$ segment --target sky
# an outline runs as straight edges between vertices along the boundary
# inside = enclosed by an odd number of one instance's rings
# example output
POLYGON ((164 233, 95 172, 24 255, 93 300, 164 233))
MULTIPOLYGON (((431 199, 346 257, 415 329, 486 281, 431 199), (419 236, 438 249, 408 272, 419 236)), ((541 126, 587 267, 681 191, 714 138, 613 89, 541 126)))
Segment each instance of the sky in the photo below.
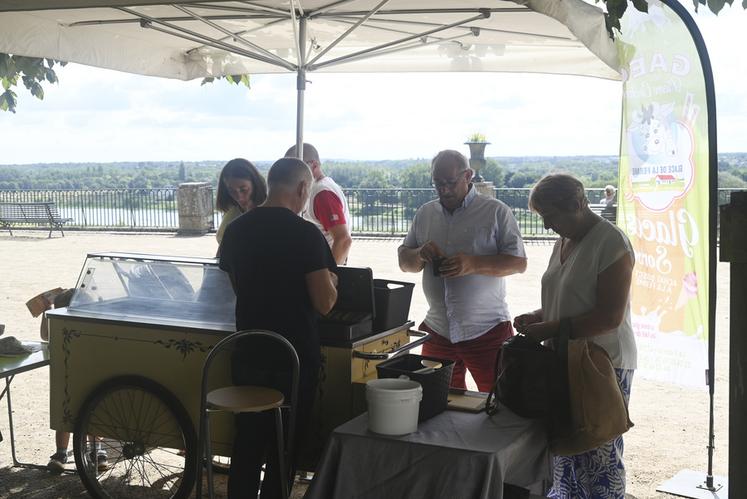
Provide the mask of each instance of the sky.
MULTIPOLYGON (((613 155, 618 154, 622 86, 620 82, 569 76, 482 73, 425 73, 417 74, 312 74, 306 91, 305 140, 316 145, 323 159, 346 159, 357 160, 429 158, 443 148, 466 149, 463 143, 471 133, 481 132, 491 144, 486 151, 487 156, 534 156, 613 155)), ((133 75, 72 64, 58 70, 59 85, 45 85, 45 99, 39 101, 20 88, 17 114, 0 112, 0 164, 87 162, 225 160, 240 156, 255 161, 271 161, 281 156, 295 140, 295 75, 253 75, 251 89, 219 81, 202 87, 199 80, 187 82, 133 75)), ((693 15, 705 39, 714 70, 718 123, 719 152, 747 152, 745 133, 747 129, 747 61, 741 52, 747 44, 747 13, 739 6, 715 16, 704 7, 693 15)))

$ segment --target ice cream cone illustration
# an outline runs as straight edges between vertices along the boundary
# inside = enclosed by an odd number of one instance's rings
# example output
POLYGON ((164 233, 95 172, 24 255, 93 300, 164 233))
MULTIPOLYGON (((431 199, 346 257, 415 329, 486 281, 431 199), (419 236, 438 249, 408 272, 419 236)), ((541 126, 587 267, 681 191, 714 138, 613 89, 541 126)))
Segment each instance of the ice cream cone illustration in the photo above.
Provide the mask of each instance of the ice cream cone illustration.
POLYGON ((685 307, 692 299, 696 298, 698 289, 697 276, 693 271, 684 275, 676 302, 672 305, 673 298, 666 300, 659 315, 661 319, 659 329, 662 332, 667 332, 682 331, 684 325, 685 315, 685 307))
POLYGON ((689 272, 683 278, 682 287, 675 306, 676 311, 681 309, 691 300, 697 296, 698 286, 696 272, 689 272))

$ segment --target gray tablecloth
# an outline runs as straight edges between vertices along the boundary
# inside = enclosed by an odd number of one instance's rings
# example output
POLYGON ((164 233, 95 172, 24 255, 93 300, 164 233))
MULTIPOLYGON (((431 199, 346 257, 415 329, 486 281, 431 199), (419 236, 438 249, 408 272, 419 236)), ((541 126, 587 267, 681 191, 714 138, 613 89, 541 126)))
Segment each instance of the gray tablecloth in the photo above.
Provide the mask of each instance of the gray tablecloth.
POLYGON ((503 410, 495 416, 447 411, 421 424, 417 432, 400 437, 390 437, 372 433, 367 430, 367 414, 360 416, 337 428, 331 436, 305 499, 417 499, 421 498, 468 499, 503 499, 503 482, 531 489, 538 494, 543 481, 549 480, 551 463, 544 430, 538 422, 520 418, 507 410, 503 410))

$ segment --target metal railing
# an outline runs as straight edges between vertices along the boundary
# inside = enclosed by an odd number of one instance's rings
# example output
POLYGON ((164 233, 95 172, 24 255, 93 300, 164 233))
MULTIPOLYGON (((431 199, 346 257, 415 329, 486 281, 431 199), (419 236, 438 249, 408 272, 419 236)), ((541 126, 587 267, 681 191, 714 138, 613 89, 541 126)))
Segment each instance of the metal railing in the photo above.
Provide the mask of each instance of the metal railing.
POLYGON ((73 219, 65 228, 92 230, 168 231, 178 230, 178 215, 176 195, 177 188, 159 188, 157 189, 106 189, 84 190, 0 190, 0 202, 55 202, 61 217, 73 219))
MULTIPOLYGON (((404 236, 408 230, 414 214, 421 205, 437 197, 433 188, 418 188, 376 189, 350 188, 343 190, 347 199, 352 219, 351 227, 353 235, 388 236, 404 236)), ((528 209, 529 188, 495 188, 496 197, 512 209, 524 238, 543 238, 554 237, 554 232, 545 229, 540 217, 528 209)), ((586 190, 587 196, 593 204, 604 198, 604 188, 591 188, 586 190)))
MULTIPOLYGON (((74 219, 65 228, 88 230, 157 231, 176 231, 179 227, 177 200, 177 188, 153 189, 46 190, 0 190, 0 202, 56 202, 61 217, 74 219)), ((437 197, 434 190, 429 188, 349 188, 344 190, 351 214, 350 228, 353 235, 377 237, 401 237, 406 234, 415 213, 422 204, 437 197)), ((527 209, 530 188, 496 188, 496 197, 512 209, 522 233, 526 239, 538 239, 554 237, 553 233, 544 228, 541 218, 527 209)), ((604 196, 602 188, 587 189, 587 196, 592 203, 598 203, 604 196)), ((732 192, 746 189, 718 189, 719 204, 728 203, 732 192)), ((214 227, 218 227, 223 215, 215 211, 214 216, 214 227)))

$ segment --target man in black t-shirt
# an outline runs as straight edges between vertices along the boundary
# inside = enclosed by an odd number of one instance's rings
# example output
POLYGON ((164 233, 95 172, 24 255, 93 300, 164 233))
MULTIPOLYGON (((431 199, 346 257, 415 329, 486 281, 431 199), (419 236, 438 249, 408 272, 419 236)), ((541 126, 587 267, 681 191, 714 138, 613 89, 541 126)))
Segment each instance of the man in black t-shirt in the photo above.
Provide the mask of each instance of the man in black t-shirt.
MULTIPOLYGON (((300 442, 311 413, 320 362, 320 349, 317 330, 317 313, 325 314, 331 310, 337 297, 334 259, 322 234, 314 225, 298 216, 306 204, 312 181, 311 173, 305 163, 295 158, 283 158, 274 163, 268 174, 268 198, 263 205, 244 214, 231 223, 226 230, 221 247, 220 268, 228 273, 236 293, 236 329, 265 329, 279 333, 290 341, 298 353, 301 370, 296 422, 296 442, 300 442)), ((280 497, 279 477, 277 473, 274 426, 269 414, 241 414, 236 417, 236 432, 227 492, 230 498, 257 497, 261 466, 266 460, 267 466, 261 499, 280 497)), ((282 355, 270 344, 252 343, 251 349, 239 347, 232 359, 232 374, 234 383, 273 386, 287 394, 289 386, 289 366, 281 364, 282 355)))

